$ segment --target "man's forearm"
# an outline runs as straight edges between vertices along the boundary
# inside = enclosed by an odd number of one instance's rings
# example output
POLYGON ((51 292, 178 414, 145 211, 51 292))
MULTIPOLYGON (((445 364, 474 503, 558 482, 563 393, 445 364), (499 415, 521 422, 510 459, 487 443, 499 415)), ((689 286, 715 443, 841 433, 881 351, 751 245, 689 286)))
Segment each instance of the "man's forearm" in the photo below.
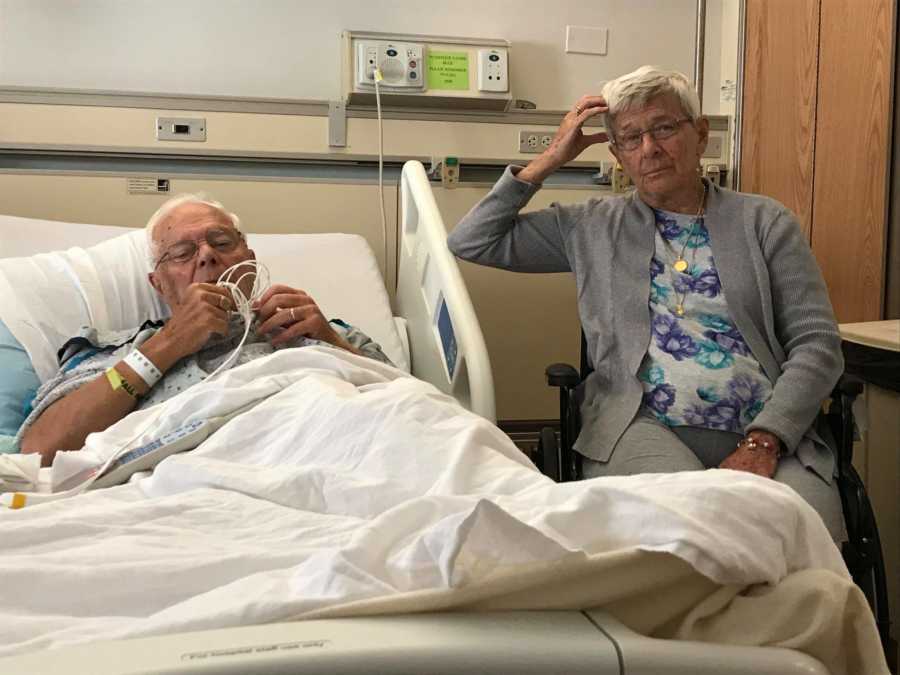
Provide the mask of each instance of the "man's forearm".
MULTIPOLYGON (((103 431, 120 420, 135 408, 138 400, 123 388, 114 389, 104 373, 49 406, 23 435, 20 444, 22 453, 41 453, 43 466, 50 465, 56 452, 62 450, 77 450, 83 447, 87 435, 94 432, 103 431)), ((158 333, 141 345, 140 350, 162 373, 167 372, 182 355, 177 344, 162 333, 158 333)), ((149 386, 123 360, 114 367, 137 395, 142 396, 149 392, 149 386)))
MULTIPOLYGON (((43 466, 50 466, 57 451, 81 449, 88 434, 104 430, 121 419, 135 408, 137 400, 122 388, 114 390, 104 373, 96 378, 49 406, 27 430, 21 439, 20 446, 23 453, 41 453, 43 466)), ((121 365, 115 366, 130 385, 139 380, 132 371, 121 365)))

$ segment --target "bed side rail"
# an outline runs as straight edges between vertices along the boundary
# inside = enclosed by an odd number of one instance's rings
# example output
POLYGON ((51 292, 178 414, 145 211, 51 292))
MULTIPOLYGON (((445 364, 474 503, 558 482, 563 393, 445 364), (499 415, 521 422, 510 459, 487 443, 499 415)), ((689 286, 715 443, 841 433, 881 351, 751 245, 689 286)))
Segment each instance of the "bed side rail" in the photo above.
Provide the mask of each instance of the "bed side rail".
POLYGON ((446 245, 447 233, 423 166, 419 161, 408 161, 402 169, 400 202, 401 216, 399 239, 396 309, 408 322, 412 373, 456 398, 467 408, 493 422, 496 418, 493 378, 485 341, 470 298, 456 261, 446 245))

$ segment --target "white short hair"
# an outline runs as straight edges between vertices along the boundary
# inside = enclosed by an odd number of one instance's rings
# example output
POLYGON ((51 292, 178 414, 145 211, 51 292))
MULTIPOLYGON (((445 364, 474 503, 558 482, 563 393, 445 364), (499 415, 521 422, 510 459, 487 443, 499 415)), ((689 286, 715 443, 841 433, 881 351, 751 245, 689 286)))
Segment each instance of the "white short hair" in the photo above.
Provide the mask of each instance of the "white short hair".
POLYGON ((684 113, 696 122, 701 116, 701 107, 698 95, 686 76, 680 72, 663 70, 655 66, 646 66, 607 82, 603 87, 601 93, 608 105, 608 111, 605 115, 605 124, 608 134, 615 135, 614 125, 616 116, 620 113, 641 105, 660 95, 673 94, 678 98, 684 113))
POLYGON ((169 199, 161 205, 148 221, 145 229, 146 233, 151 264, 155 264, 160 254, 155 237, 156 228, 168 219, 177 208, 187 204, 203 205, 219 211, 232 225, 236 230, 240 232, 240 220, 237 215, 226 210, 223 204, 201 193, 190 193, 179 195, 169 199))

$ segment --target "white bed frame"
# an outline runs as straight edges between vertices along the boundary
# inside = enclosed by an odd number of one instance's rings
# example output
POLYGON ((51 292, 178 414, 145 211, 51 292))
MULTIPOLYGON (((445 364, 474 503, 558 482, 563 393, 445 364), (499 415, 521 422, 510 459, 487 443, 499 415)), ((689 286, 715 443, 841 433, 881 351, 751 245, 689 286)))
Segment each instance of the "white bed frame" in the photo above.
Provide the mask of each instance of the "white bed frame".
POLYGON ((456 261, 446 245, 447 232, 436 204, 423 165, 416 160, 404 164, 401 180, 401 216, 398 257, 398 284, 396 292, 396 310, 406 320, 409 337, 412 373, 452 395, 470 410, 492 421, 496 421, 494 388, 489 359, 482 332, 456 261))
MULTIPOLYGON (((128 640, 98 642, 0 659, 0 673, 80 673, 99 675, 106 673, 204 674, 249 673, 353 673, 428 673, 432 675, 466 673, 550 673, 614 675, 829 675, 820 661, 796 651, 776 648, 736 647, 640 637, 603 611, 518 611, 469 613, 460 612, 304 621, 176 634, 128 640)), ((402 218, 396 312, 407 320, 412 372, 460 400, 467 408, 491 420, 495 420, 494 387, 484 339, 457 264, 446 246, 446 232, 422 164, 410 161, 403 167, 401 189, 402 218)))
POLYGON ((177 675, 300 674, 360 675, 373 673, 399 675, 459 675, 475 673, 486 675, 520 675, 557 673, 571 675, 829 675, 820 661, 796 651, 778 648, 724 646, 705 643, 651 639, 636 634, 608 614, 598 611, 510 611, 473 613, 456 612, 301 621, 126 640, 100 642, 0 659, 0 672, 58 675, 177 675))

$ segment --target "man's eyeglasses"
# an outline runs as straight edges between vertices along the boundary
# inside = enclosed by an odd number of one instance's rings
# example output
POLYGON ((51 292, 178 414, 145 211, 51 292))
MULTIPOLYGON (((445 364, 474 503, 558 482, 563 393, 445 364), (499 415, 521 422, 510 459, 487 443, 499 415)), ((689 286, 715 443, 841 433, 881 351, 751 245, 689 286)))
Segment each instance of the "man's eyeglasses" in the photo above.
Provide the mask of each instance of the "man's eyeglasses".
POLYGON ((234 230, 222 229, 209 229, 203 238, 192 240, 183 240, 169 247, 156 263, 155 270, 164 263, 171 262, 178 264, 183 264, 193 259, 199 251, 199 241, 205 240, 211 248, 220 253, 229 253, 235 250, 243 240, 243 234, 234 230))
POLYGON ((680 127, 683 123, 693 121, 688 117, 678 119, 662 121, 647 129, 639 131, 630 131, 614 138, 614 142, 616 146, 623 150, 630 151, 637 149, 642 143, 643 135, 649 133, 654 140, 661 140, 669 138, 675 135, 680 129, 680 127))

